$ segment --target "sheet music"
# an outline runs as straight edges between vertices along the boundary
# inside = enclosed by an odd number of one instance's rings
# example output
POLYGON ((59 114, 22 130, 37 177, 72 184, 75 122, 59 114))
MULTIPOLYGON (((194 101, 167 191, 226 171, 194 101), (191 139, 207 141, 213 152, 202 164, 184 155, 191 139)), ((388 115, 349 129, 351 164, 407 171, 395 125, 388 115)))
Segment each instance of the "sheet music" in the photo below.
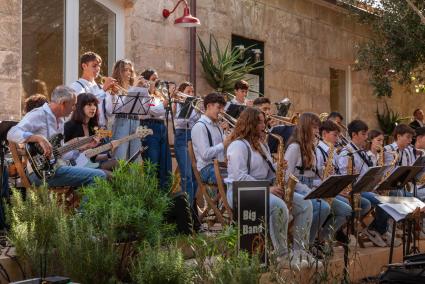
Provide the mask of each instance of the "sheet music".
POLYGON ((411 213, 417 208, 421 209, 425 207, 425 203, 418 199, 413 197, 380 196, 376 196, 377 199, 383 203, 378 205, 387 213, 397 222, 404 219, 407 215, 411 213))
POLYGON ((128 90, 128 95, 122 96, 118 96, 118 99, 114 106, 113 114, 135 114, 139 115, 145 114, 149 111, 151 98, 148 92, 148 88, 133 87, 128 90))

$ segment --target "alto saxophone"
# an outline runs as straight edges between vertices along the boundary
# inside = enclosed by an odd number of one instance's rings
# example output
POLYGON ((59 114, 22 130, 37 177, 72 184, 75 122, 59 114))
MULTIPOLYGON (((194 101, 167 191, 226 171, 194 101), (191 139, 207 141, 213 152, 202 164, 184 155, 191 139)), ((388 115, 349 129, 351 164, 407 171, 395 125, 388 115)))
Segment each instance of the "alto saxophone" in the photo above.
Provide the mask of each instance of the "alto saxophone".
POLYGON ((286 204, 290 213, 292 208, 293 202, 293 198, 296 184, 300 181, 292 174, 289 176, 287 184, 285 186, 285 175, 286 175, 284 159, 285 151, 284 147, 285 147, 283 138, 279 135, 271 133, 272 132, 267 132, 267 134, 274 138, 278 140, 278 144, 276 164, 277 164, 276 169, 276 178, 275 185, 279 186, 284 191, 282 198, 286 204))
MULTIPOLYGON (((333 158, 334 160, 334 151, 335 145, 334 147, 333 143, 329 143, 325 142, 328 146, 329 147, 328 156, 323 173, 322 180, 324 180, 328 177, 334 173, 333 158)), ((331 207, 333 200, 333 198, 327 198, 326 200, 331 207)))

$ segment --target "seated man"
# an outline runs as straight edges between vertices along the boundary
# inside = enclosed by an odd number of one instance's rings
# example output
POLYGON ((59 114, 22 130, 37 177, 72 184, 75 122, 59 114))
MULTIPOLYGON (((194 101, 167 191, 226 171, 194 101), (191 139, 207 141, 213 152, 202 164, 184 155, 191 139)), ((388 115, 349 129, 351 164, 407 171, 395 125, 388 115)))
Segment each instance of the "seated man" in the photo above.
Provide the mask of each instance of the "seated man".
MULTIPOLYGON (((64 117, 69 116, 75 106, 76 100, 76 93, 71 89, 64 86, 57 86, 52 93, 50 104, 46 103, 41 107, 34 109, 25 115, 17 125, 11 128, 7 135, 8 140, 15 143, 26 143, 31 142, 38 143, 47 157, 51 157, 53 149, 48 139, 54 135, 64 132, 64 117)), ((106 174, 101 170, 68 166, 59 166, 54 175, 46 181, 49 186, 54 187, 67 186, 78 187, 92 183, 95 177, 106 178, 106 174)), ((29 165, 28 170, 29 179, 38 187, 42 182, 35 174, 29 165)))
POLYGON ((224 132, 219 123, 219 113, 222 112, 226 103, 223 95, 216 93, 209 93, 204 99, 204 104, 205 112, 193 127, 191 134, 194 152, 197 164, 197 168, 200 173, 202 181, 208 183, 215 184, 217 183, 214 171, 213 159, 216 159, 222 163, 224 160, 224 150, 229 144, 229 138, 224 138, 224 132))

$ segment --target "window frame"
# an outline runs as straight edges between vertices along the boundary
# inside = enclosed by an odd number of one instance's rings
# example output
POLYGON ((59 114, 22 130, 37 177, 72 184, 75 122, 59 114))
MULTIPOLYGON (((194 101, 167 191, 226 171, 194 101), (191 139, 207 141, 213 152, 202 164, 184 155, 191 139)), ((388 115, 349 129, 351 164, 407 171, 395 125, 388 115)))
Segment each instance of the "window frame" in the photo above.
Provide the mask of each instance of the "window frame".
MULTIPOLYGON (((65 23, 64 38, 64 60, 63 64, 64 68, 63 72, 64 76, 63 80, 65 85, 68 85, 75 81, 79 78, 79 11, 79 1, 71 0, 65 0, 65 6, 64 19, 65 23)), ((111 73, 113 65, 118 58, 124 58, 125 52, 125 18, 124 7, 115 0, 94 0, 115 14, 115 41, 112 46, 109 47, 108 58, 109 65, 108 69, 111 73)))

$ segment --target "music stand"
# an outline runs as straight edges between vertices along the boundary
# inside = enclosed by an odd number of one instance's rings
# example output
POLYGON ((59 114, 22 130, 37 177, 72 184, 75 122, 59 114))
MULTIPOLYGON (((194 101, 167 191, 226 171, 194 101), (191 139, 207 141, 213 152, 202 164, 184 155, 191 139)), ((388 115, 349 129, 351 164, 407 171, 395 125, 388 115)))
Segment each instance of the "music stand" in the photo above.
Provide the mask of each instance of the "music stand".
POLYGON ((234 118, 237 119, 239 117, 243 110, 244 110, 248 107, 244 105, 230 104, 225 112, 234 118))
POLYGON ((180 105, 181 107, 177 116, 178 119, 187 119, 191 116, 194 109, 192 103, 196 98, 194 97, 187 97, 184 103, 180 103, 180 105))
POLYGON ((384 166, 380 167, 372 167, 368 169, 366 173, 365 173, 353 184, 352 191, 353 195, 355 193, 369 192, 374 190, 374 189, 382 179, 383 176, 387 171, 390 166, 384 166))
MULTIPOLYGON (((425 167, 425 156, 421 156, 416 159, 412 166, 416 166, 425 167)), ((414 186, 414 194, 413 192, 414 197, 417 197, 417 190, 418 190, 416 182, 418 180, 420 180, 421 174, 425 174, 425 173, 421 171, 418 174, 412 182, 414 186)), ((420 187, 420 189, 424 188, 424 185, 420 187)))
POLYGON ((10 129, 18 123, 18 122, 14 121, 10 121, 6 120, 7 121, 0 121, 0 176, 0 187, 1 185, 0 194, 0 228, 2 229, 6 227, 6 223, 3 217, 4 217, 4 208, 3 203, 4 189, 3 184, 4 186, 4 173, 5 169, 4 167, 5 159, 5 155, 7 151, 7 134, 10 129))
POLYGON ((379 191, 383 191, 396 189, 402 187, 412 180, 423 168, 424 167, 408 166, 399 166, 381 183, 377 186, 375 190, 379 191))
POLYGON ((305 200, 310 199, 333 198, 337 196, 340 192, 353 182, 358 177, 358 173, 354 175, 334 175, 330 176, 323 181, 319 186, 304 197, 305 200))
POLYGON ((112 114, 117 114, 140 115, 148 115, 149 111, 153 98, 149 94, 147 88, 135 87, 130 89, 127 95, 117 95, 117 101, 114 106, 112 114))

